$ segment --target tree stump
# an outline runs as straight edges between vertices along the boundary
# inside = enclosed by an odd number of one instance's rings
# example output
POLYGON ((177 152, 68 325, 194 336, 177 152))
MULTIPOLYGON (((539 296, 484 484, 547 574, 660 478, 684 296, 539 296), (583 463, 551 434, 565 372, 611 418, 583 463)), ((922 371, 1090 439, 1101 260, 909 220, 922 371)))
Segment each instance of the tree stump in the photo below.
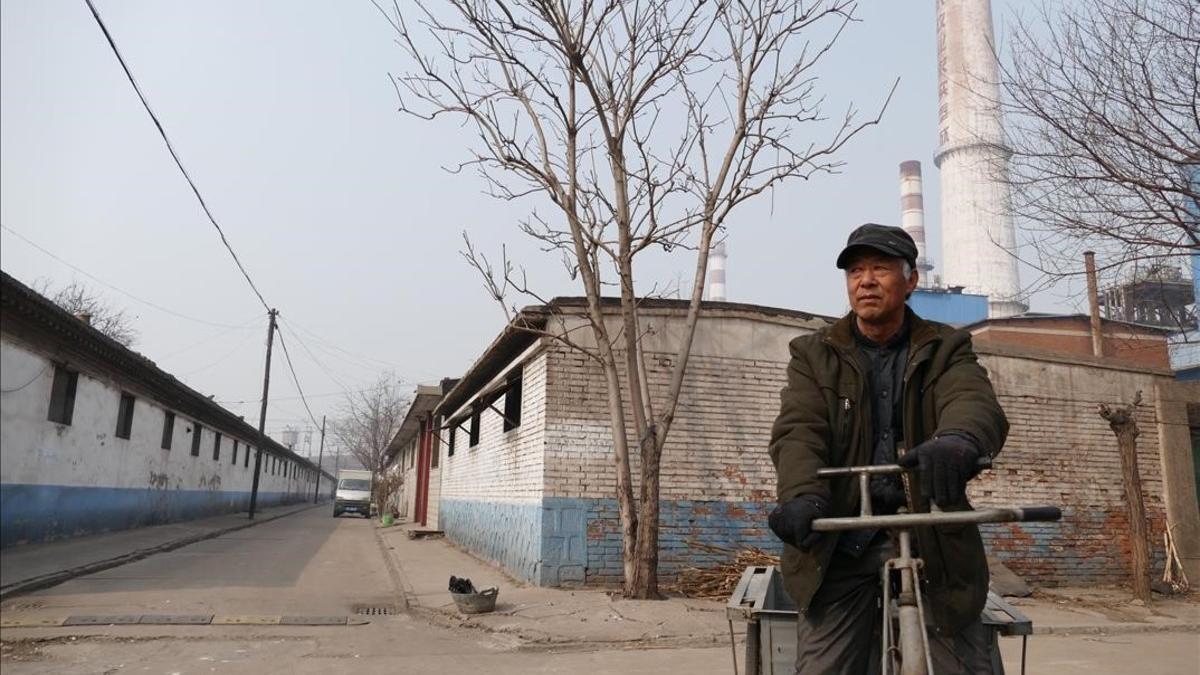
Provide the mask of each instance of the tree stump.
POLYGON ((1137 438, 1140 432, 1137 423, 1136 412, 1142 401, 1142 393, 1139 389, 1131 404, 1111 407, 1106 404, 1100 404, 1098 412, 1109 424, 1117 439, 1121 464, 1123 485, 1129 523, 1129 533, 1131 549, 1131 567, 1134 594, 1139 600, 1149 603, 1151 595, 1151 582, 1149 564, 1149 551, 1147 535, 1147 523, 1137 458, 1137 438))

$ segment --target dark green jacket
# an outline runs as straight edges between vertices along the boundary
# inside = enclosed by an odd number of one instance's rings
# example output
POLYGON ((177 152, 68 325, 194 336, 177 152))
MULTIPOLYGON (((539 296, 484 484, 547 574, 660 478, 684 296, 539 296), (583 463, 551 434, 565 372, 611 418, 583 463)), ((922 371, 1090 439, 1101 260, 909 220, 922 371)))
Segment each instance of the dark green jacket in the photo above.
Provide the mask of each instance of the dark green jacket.
MULTIPOLYGON (((821 480, 815 476, 818 468, 870 464, 873 456, 864 364, 852 336, 853 313, 829 327, 791 341, 787 386, 781 391, 781 410, 772 430, 770 454, 778 475, 777 496, 781 504, 803 494, 821 495, 830 501, 833 516, 851 516, 859 513, 858 486, 854 479, 821 480)), ((967 332, 924 320, 907 308, 911 344, 905 369, 902 405, 905 448, 912 448, 941 431, 957 430, 975 437, 988 457, 997 455, 1006 439, 1008 424, 984 368, 979 365, 967 332)), ((983 544, 976 525, 916 529, 917 550, 927 565, 923 587, 931 602, 930 612, 939 632, 953 634, 978 617, 986 602, 988 574, 983 544)), ((782 568, 785 589, 805 612, 826 571, 837 541, 837 534, 825 536, 809 553, 785 545, 782 568)), ((945 510, 970 510, 966 500, 945 510)), ((919 511, 928 511, 928 506, 914 493, 919 511)))

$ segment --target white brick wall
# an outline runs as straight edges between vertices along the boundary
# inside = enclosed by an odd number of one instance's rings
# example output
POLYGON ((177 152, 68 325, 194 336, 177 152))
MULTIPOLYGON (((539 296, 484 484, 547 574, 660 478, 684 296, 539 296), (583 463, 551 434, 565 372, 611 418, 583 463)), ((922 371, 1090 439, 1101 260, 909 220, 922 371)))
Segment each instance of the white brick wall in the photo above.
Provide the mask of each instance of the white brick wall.
MULTIPOLYGON (((521 425, 505 433, 501 416, 495 410, 485 409, 480 418, 480 441, 475 447, 469 447, 469 420, 456 430, 445 430, 443 437, 448 441, 440 447, 440 499, 501 500, 539 500, 543 493, 546 372, 546 353, 539 351, 528 356, 523 368, 521 425), (449 440, 451 433, 455 434, 455 455, 448 456, 449 440)), ((495 402, 495 408, 504 410, 503 396, 495 402)))

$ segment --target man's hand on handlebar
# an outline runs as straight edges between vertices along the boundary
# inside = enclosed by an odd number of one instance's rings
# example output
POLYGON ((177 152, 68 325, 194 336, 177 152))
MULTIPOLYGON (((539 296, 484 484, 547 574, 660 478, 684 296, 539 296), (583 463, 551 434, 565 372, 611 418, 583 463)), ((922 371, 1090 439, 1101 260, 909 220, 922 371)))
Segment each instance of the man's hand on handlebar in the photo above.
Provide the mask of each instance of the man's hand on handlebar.
POLYGON ((823 498, 816 495, 801 495, 784 504, 777 506, 768 517, 769 527, 779 539, 804 551, 808 551, 815 545, 822 535, 812 530, 812 520, 828 516, 830 504, 823 498))
POLYGON ((930 499, 940 507, 945 507, 961 502, 965 495, 965 484, 980 471, 978 462, 980 453, 975 442, 966 436, 955 434, 947 434, 924 442, 898 459, 897 464, 907 469, 917 468, 921 493, 925 499, 930 499))

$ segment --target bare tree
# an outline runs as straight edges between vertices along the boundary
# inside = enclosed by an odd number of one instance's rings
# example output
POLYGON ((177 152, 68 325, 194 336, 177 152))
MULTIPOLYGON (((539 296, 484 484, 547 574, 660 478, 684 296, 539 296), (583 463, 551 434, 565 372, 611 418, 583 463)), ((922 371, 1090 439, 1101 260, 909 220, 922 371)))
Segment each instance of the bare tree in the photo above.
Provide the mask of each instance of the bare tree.
POLYGON ((34 290, 47 297, 61 308, 87 322, 102 333, 127 347, 133 344, 139 335, 133 324, 134 318, 124 309, 109 304, 99 292, 77 281, 73 281, 55 291, 48 280, 40 279, 33 284, 34 290))
MULTIPOLYGON (((384 10, 413 66, 394 80, 402 112, 426 119, 457 117, 474 133, 470 159, 451 170, 476 170, 493 196, 505 200, 530 199, 535 205, 519 227, 546 252, 561 256, 570 277, 582 283, 593 348, 555 329, 540 332, 586 355, 604 372, 623 548, 625 596, 657 597, 660 457, 673 422, 700 310, 709 253, 735 208, 789 180, 836 172, 838 151, 856 134, 879 120, 878 115, 862 121, 852 106, 832 119, 825 118, 816 69, 853 18, 854 2, 847 0, 677 1, 449 0, 436 6, 417 0, 402 11, 398 3, 384 10), (697 251, 684 331, 678 341, 668 386, 657 393, 648 386, 645 360, 637 345, 642 334, 635 257, 657 248, 697 251), (601 300, 606 289, 619 295, 619 319, 607 323, 601 300), (640 455, 640 475, 636 488, 631 469, 631 448, 640 455)), ((513 294, 549 304, 528 286, 524 271, 506 258, 496 268, 468 242, 464 253, 511 320, 516 315, 513 294)))
POLYGON ((1034 263, 1051 281, 1079 273, 1083 250, 1093 250, 1111 275, 1140 260, 1155 259, 1159 264, 1174 257, 1200 253, 1200 95, 1200 6, 1193 0, 1086 0, 1045 8, 1033 20, 1017 19, 1010 33, 1003 71, 1004 108, 1012 152, 1010 172, 1014 210, 1032 244, 1034 263))
POLYGON ((332 434, 340 446, 339 452, 347 451, 367 469, 378 475, 383 470, 386 448, 399 429, 407 408, 408 400, 401 390, 399 382, 393 374, 385 373, 371 386, 355 392, 348 392, 338 417, 333 420, 331 426, 332 434))

